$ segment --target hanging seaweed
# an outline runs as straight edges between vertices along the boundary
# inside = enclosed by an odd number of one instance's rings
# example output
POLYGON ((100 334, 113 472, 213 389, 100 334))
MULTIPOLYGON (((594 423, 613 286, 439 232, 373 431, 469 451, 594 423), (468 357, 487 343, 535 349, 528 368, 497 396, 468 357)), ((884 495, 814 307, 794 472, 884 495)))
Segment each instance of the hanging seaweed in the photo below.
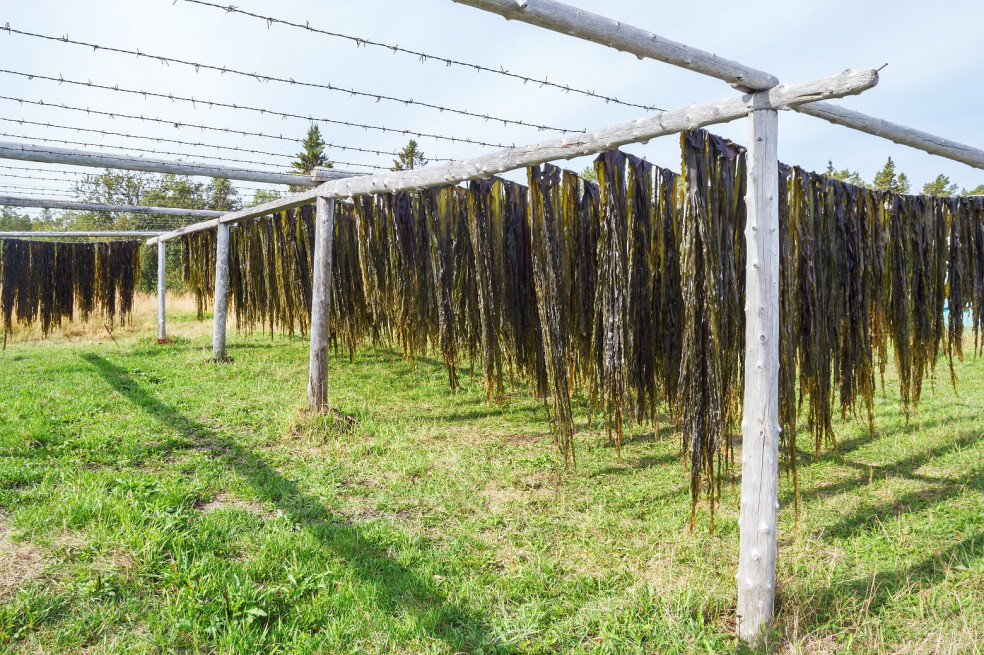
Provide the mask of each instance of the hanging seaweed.
POLYGON ((458 306, 455 301, 455 249, 454 236, 461 209, 457 192, 454 187, 444 187, 439 189, 422 192, 425 208, 425 219, 428 223, 430 241, 429 248, 438 319, 438 343, 448 374, 451 391, 456 392, 460 387, 457 370, 459 345, 457 312, 458 306))
POLYGON ((212 302, 214 291, 215 257, 216 249, 216 232, 212 230, 206 230, 183 235, 180 239, 181 248, 182 278, 188 289, 195 296, 198 319, 202 320, 208 305, 212 302))
POLYGON ((963 360, 964 318, 965 313, 970 313, 974 337, 974 353, 977 355, 982 315, 982 302, 984 298, 984 243, 981 238, 984 233, 981 225, 984 196, 948 200, 950 222, 947 282, 947 306, 948 310, 947 347, 952 383, 956 385, 956 377, 953 368, 953 357, 963 360))
POLYGON ((687 131, 682 136, 684 173, 686 188, 681 246, 682 291, 686 300, 678 403, 685 447, 690 451, 692 508, 691 527, 695 524, 697 503, 702 486, 706 486, 713 524, 717 474, 729 451, 728 431, 740 418, 743 381, 742 360, 744 333, 743 281, 744 257, 743 242, 738 237, 744 228, 744 150, 729 142, 701 131, 687 131))
POLYGON ((7 239, 2 241, 0 257, 0 278, 3 282, 0 297, 5 343, 12 331, 15 322, 24 325, 39 324, 43 336, 48 336, 53 328, 74 319, 77 309, 81 320, 88 320, 96 311, 106 317, 110 323, 127 321, 131 313, 134 293, 139 282, 140 259, 138 242, 117 241, 94 244, 7 239))
MULTIPOLYGON (((365 340, 371 338, 375 343, 379 343, 380 336, 367 308, 364 281, 359 265, 359 218, 354 205, 336 202, 332 270, 330 328, 337 352, 340 341, 348 352, 350 361, 354 360, 356 348, 365 340)), ((379 315, 379 322, 385 321, 385 316, 379 315)))
POLYGON ((79 243, 74 245, 74 264, 75 268, 74 285, 74 294, 81 320, 88 321, 91 315, 96 312, 98 308, 95 291, 96 285, 96 244, 90 243, 79 243))
POLYGON ((568 367, 567 336, 569 332, 567 316, 562 304, 568 295, 567 287, 569 280, 565 277, 567 253, 563 250, 561 206, 561 171, 556 167, 545 165, 528 169, 531 193, 529 213, 534 286, 536 291, 546 368, 552 400, 555 443, 565 467, 576 464, 573 442, 573 424, 568 367))
MULTIPOLYGON (((619 151, 610 151, 602 154, 595 162, 595 169, 600 187, 600 229, 597 249, 598 273, 595 303, 595 334, 593 340, 593 358, 597 373, 597 384, 609 439, 613 437, 619 453, 624 434, 623 418, 626 410, 626 355, 628 322, 627 297, 629 279, 628 194, 625 166, 627 157, 619 151)), ((646 284, 652 278, 647 275, 646 284)))
MULTIPOLYGON (((505 191, 504 204, 502 251, 503 271, 501 276, 502 328, 507 346, 507 357, 524 376, 533 393, 540 399, 545 399, 551 393, 545 359, 539 309, 534 280, 531 225, 528 212, 529 204, 529 187, 500 180, 496 183, 505 191)), ((593 307, 593 294, 584 309, 593 307)), ((582 215, 591 211, 582 207, 582 215)), ((590 341, 590 333, 583 340, 590 341)))
POLYGON ((797 247, 795 239, 796 231, 791 224, 789 193, 793 172, 787 165, 779 164, 779 365, 778 413, 780 428, 780 445, 785 454, 786 467, 792 479, 795 496, 794 507, 798 517, 799 501, 796 441, 797 429, 796 385, 798 330, 797 318, 798 308, 796 291, 797 287, 797 268, 793 263, 797 247))
POLYGON ((819 452, 825 443, 834 444, 832 421, 832 380, 841 305, 834 301, 833 266, 835 228, 829 212, 825 211, 825 194, 828 184, 827 178, 813 175, 796 167, 794 172, 790 204, 791 224, 795 232, 791 238, 798 248, 795 257, 797 292, 797 307, 799 312, 797 353, 799 367, 800 405, 808 398, 806 414, 807 426, 813 437, 815 451, 819 452))
POLYGON ((653 290, 653 314, 656 318, 654 328, 656 371, 660 386, 661 396, 671 409, 675 406, 678 395, 679 374, 681 363, 684 314, 684 300, 682 294, 680 264, 680 242, 681 236, 680 221, 679 176, 667 169, 655 168, 655 175, 654 261, 655 275, 653 290))
POLYGON ((501 260, 501 231, 503 203, 497 201, 495 191, 501 191, 501 187, 496 187, 494 179, 470 182, 468 197, 468 220, 471 246, 474 254, 480 325, 479 335, 481 347, 486 396, 487 403, 500 402, 504 395, 504 389, 502 377, 502 359, 499 327, 501 319, 500 312, 500 287, 498 280, 496 264, 501 260))

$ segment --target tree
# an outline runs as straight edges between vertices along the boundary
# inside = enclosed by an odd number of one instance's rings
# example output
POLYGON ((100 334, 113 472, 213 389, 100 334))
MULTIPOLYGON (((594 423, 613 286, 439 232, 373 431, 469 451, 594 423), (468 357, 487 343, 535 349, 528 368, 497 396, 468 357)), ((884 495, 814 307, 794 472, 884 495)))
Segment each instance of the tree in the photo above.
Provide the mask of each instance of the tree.
POLYGON ((828 166, 825 172, 827 177, 840 180, 856 186, 865 187, 867 185, 863 179, 857 171, 852 171, 846 168, 839 170, 835 170, 831 160, 828 160, 828 166))
POLYGON ((311 124, 302 145, 303 149, 297 154, 297 158, 291 165, 297 174, 310 175, 316 167, 333 168, 333 163, 328 161, 324 153, 325 143, 317 125, 311 124))
POLYGON ((411 139, 406 146, 396 153, 398 158, 393 161, 394 165, 391 170, 397 171, 415 169, 426 165, 428 162, 415 139, 411 139))
MULTIPOLYGON (((108 170, 100 174, 84 176, 75 186, 76 197, 84 201, 111 204, 139 205, 187 209, 206 209, 222 211, 234 211, 242 207, 242 202, 229 180, 217 179, 207 182, 197 182, 187 175, 161 174, 108 170)), ((59 227, 68 230, 150 230, 167 229, 196 222, 201 219, 190 217, 184 220, 178 217, 163 218, 156 216, 101 212, 63 212, 59 227)), ((156 288, 157 270, 156 248, 145 248, 142 253, 141 290, 151 292, 156 288)), ((166 251, 166 281, 169 288, 178 289, 184 287, 180 275, 180 248, 168 247, 166 251)))
POLYGON ((922 194, 930 196, 953 196, 957 195, 958 186, 955 184, 951 184, 949 177, 941 174, 931 182, 924 184, 922 194))
POLYGON ((883 169, 876 174, 873 181, 872 188, 879 190, 888 191, 900 194, 905 194, 910 191, 911 185, 907 177, 904 173, 896 173, 895 165, 891 157, 889 157, 883 169))
MULTIPOLYGON (((107 169, 101 173, 82 176, 73 186, 78 201, 115 205, 140 205, 152 179, 150 174, 133 171, 115 171, 107 169)), ((62 216, 62 227, 68 230, 105 230, 140 229, 124 215, 107 212, 65 212, 62 216)))
POLYGON ((25 214, 18 214, 7 206, 0 208, 0 231, 30 231, 35 228, 29 215, 25 214))
POLYGON ((971 190, 963 189, 960 194, 964 196, 979 195, 984 195, 984 184, 982 184, 971 190))
POLYGON ((588 165, 582 170, 579 175, 583 180, 587 181, 598 182, 597 174, 593 166, 588 165))
POLYGON ((268 202, 282 198, 282 194, 275 190, 269 190, 257 189, 254 194, 251 200, 247 201, 246 205, 250 207, 256 206, 268 202))
POLYGON ((242 207, 242 202, 237 192, 228 179, 213 179, 211 183, 206 186, 204 190, 205 199, 204 208, 216 211, 236 211, 242 207))

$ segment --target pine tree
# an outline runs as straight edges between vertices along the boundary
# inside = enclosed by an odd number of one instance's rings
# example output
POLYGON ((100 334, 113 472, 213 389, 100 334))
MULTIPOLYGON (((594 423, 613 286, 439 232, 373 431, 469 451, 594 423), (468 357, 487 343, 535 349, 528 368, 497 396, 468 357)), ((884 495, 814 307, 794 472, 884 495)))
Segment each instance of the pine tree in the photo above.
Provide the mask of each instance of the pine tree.
POLYGON ((415 140, 411 139, 406 146, 396 153, 398 158, 393 161, 394 165, 391 170, 397 171, 415 169, 426 165, 428 161, 415 140))
POLYGON ((942 196, 944 197, 957 195, 958 186, 951 183, 948 176, 941 174, 934 180, 924 185, 922 194, 932 196, 942 196))
POLYGON ((907 177, 904 173, 896 173, 895 164, 890 156, 887 162, 881 171, 875 175, 872 186, 875 189, 889 191, 900 194, 906 194, 910 192, 911 185, 907 177))
POLYGON ((848 169, 835 170, 831 160, 828 160, 828 166, 825 172, 826 176, 831 178, 840 180, 856 186, 867 186, 866 184, 857 171, 852 171, 848 169))
POLYGON ((291 165, 296 173, 306 175, 310 175, 316 167, 333 168, 332 162, 328 161, 324 153, 325 143, 321 136, 319 127, 312 124, 309 129, 302 145, 303 147, 302 151, 297 154, 297 158, 291 165))

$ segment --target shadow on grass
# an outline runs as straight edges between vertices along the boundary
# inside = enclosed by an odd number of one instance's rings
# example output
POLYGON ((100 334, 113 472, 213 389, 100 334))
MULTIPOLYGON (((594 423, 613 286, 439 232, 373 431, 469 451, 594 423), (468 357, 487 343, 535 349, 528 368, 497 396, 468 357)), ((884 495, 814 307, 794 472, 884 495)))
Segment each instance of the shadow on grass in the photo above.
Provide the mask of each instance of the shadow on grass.
POLYGON ((422 628, 430 637, 444 641, 453 652, 493 649, 497 653, 512 653, 512 649, 495 643, 492 628, 483 617, 460 604, 449 601, 442 591, 429 580, 400 564, 389 553, 390 548, 343 517, 335 515, 316 497, 305 492, 270 466, 258 455, 231 439, 220 436, 206 426, 189 418, 139 385, 127 370, 94 353, 82 356, 110 386, 169 429, 177 431, 194 444, 190 447, 205 448, 249 482, 260 498, 273 503, 287 516, 306 530, 321 543, 335 551, 363 580, 374 588, 382 606, 394 614, 404 611, 415 611, 420 619, 422 628))
POLYGON ((815 609, 815 619, 809 623, 836 622, 845 618, 836 614, 838 608, 843 608, 845 598, 852 598, 865 606, 865 613, 875 617, 884 606, 898 602, 898 596, 915 587, 930 587, 946 579, 954 567, 968 567, 974 562, 984 557, 984 531, 979 530, 950 545, 939 549, 907 567, 888 567, 871 576, 858 577, 854 576, 847 580, 836 581, 818 592, 809 602, 815 609))
MULTIPOLYGON (((826 460, 857 470, 857 475, 846 480, 801 491, 800 496, 801 500, 806 502, 852 491, 869 483, 869 478, 880 479, 889 476, 932 484, 943 487, 954 486, 951 479, 927 475, 917 472, 920 468, 936 459, 976 444, 984 439, 984 434, 975 430, 963 434, 953 441, 908 456, 887 464, 871 465, 857 462, 847 458, 844 453, 830 454, 820 458, 809 458, 810 463, 826 460)), ((904 499, 896 499, 896 505, 900 504, 904 499)))

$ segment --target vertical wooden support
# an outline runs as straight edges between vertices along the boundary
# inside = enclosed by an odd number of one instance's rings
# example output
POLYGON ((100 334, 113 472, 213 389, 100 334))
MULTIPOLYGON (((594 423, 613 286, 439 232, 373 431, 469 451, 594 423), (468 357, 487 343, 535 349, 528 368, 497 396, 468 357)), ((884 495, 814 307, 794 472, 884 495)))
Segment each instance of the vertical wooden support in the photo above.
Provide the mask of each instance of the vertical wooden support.
POLYGON ((228 223, 221 223, 217 226, 215 283, 214 296, 213 351, 213 361, 222 362, 227 360, 226 349, 227 300, 228 290, 229 262, 229 233, 230 227, 228 223))
POLYGON ((328 406, 326 386, 327 374, 332 257, 334 225, 334 200, 318 197, 316 204, 316 221, 312 289, 312 304, 309 377, 308 392, 309 410, 313 412, 324 412, 328 406))
POLYGON ((167 340, 166 325, 166 306, 165 295, 166 291, 165 274, 166 265, 165 254, 165 242, 158 242, 157 246, 158 268, 157 290, 158 298, 158 308, 157 337, 159 342, 163 342, 167 340))
POLYGON ((753 642, 771 622, 774 608, 777 551, 778 463, 779 281, 779 226, 777 138, 779 113, 773 109, 753 110, 749 116, 749 131, 746 240, 747 246, 746 297, 745 379, 740 516, 737 623, 740 637, 753 642))

